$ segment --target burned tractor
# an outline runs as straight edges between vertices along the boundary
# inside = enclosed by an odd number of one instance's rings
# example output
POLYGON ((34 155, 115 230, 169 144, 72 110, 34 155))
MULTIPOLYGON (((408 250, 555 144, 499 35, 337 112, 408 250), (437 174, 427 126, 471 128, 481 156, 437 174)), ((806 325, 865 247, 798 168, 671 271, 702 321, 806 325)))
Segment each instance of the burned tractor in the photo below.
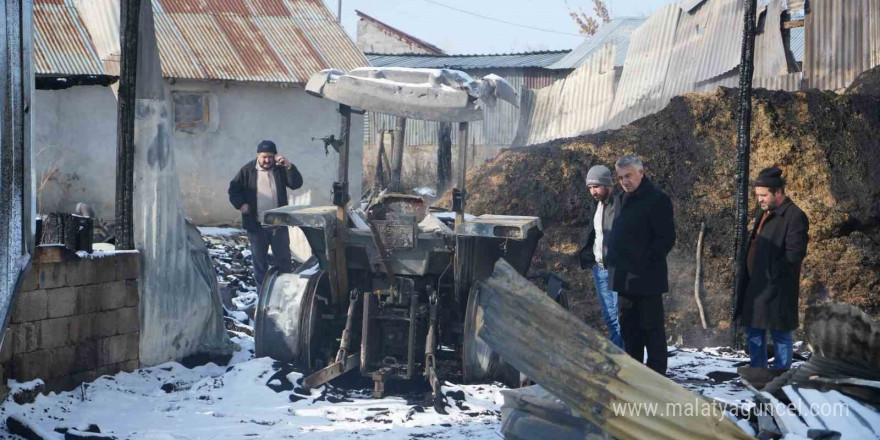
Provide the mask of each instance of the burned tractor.
MULTIPOLYGON (((334 207, 283 207, 265 213, 266 224, 301 228, 315 257, 293 273, 270 272, 263 284, 256 316, 256 355, 293 363, 307 375, 302 385, 313 388, 354 369, 374 380, 374 396, 383 396, 386 381, 394 379, 410 380, 425 376, 437 396, 440 391, 439 358, 455 359, 465 382, 498 380, 516 385, 520 374, 508 366, 477 337, 476 325, 481 319, 476 281, 490 275, 497 260, 503 257, 520 273, 525 275, 543 229, 538 217, 487 215, 466 218, 464 212, 466 199, 465 180, 468 121, 481 120, 484 106, 500 98, 516 104, 515 89, 494 74, 476 81, 461 72, 447 70, 362 68, 351 72, 325 71, 312 77, 306 89, 314 95, 339 102, 343 130, 337 146, 339 153, 339 177, 333 188, 334 207), (453 213, 435 212, 421 197, 384 191, 367 197, 359 206, 349 206, 347 187, 351 107, 409 118, 459 123, 457 187, 453 191, 453 213)), ((399 161, 392 171, 392 182, 399 181, 399 161)))

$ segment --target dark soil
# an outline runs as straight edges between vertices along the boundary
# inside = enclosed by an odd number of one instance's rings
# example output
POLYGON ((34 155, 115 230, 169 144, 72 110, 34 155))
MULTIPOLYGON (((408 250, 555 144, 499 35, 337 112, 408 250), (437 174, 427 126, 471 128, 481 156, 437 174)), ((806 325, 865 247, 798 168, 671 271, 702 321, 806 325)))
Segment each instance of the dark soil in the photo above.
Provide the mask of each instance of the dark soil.
MULTIPOLYGON (((737 89, 722 89, 712 94, 689 94, 674 98, 666 109, 616 130, 507 151, 468 174, 468 212, 540 216, 546 233, 533 259, 532 270, 553 270, 572 282, 573 311, 598 329, 603 326, 589 273, 578 269, 575 255, 583 235, 591 199, 583 180, 586 170, 597 163, 612 166, 620 155, 635 153, 642 157, 649 177, 673 199, 676 218, 677 243, 669 258, 671 292, 665 298, 669 343, 682 342, 690 346, 729 344, 730 308, 734 246, 734 166, 737 89), (695 250, 701 222, 707 225, 703 257, 703 291, 701 295, 710 329, 702 330, 694 297, 695 250)), ((810 242, 801 280, 801 313, 810 304, 840 300, 858 306, 876 318, 880 313, 880 157, 880 96, 813 91, 789 93, 761 90, 754 91, 750 172, 752 180, 762 168, 773 165, 782 167, 788 182, 787 195, 807 213, 810 221, 810 242)), ((861 77, 857 82, 868 84, 879 80, 861 77)))

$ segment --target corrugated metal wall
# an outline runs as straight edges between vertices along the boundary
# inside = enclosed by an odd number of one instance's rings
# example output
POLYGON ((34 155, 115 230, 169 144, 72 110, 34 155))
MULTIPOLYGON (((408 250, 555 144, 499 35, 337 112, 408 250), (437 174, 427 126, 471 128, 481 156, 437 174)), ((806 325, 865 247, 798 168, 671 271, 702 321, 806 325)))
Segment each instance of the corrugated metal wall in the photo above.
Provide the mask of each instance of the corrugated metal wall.
POLYGON ((880 64, 880 28, 880 0, 811 0, 805 22, 806 34, 804 69, 806 87, 832 90, 847 87, 859 73, 880 64))
MULTIPOLYGON (((494 108, 486 109, 484 113, 484 120, 470 123, 468 145, 498 145, 507 146, 511 145, 516 134, 520 116, 520 109, 506 102, 500 100, 494 108)), ((492 73, 504 77, 522 95, 523 90, 545 87, 565 76, 566 71, 553 71, 535 68, 505 68, 501 69, 474 69, 464 71, 476 79, 492 73)), ((406 126, 405 145, 429 145, 436 144, 438 123, 431 121, 413 120, 409 119, 406 126)), ((383 129, 390 130, 395 129, 396 117, 380 113, 368 112, 365 121, 365 141, 372 145, 377 145, 379 137, 379 130, 383 129)), ((457 142, 457 130, 453 130, 453 143, 457 142)))
POLYGON ((523 92, 520 110, 522 121, 513 145, 531 145, 555 139, 576 136, 582 133, 592 131, 604 125, 613 101, 616 73, 614 67, 616 47, 609 43, 587 62, 573 72, 568 77, 540 90, 527 90, 523 92))
MULTIPOLYGON (((603 100, 590 95, 600 85, 593 77, 582 76, 579 68, 564 83, 560 81, 542 93, 523 94, 523 112, 515 145, 529 145, 590 132, 616 128, 663 109, 672 97, 688 92, 711 92, 720 87, 738 87, 743 0, 706 0, 692 3, 687 11, 674 4, 658 11, 633 33, 628 54, 618 86, 612 88, 613 104, 603 125, 596 126, 594 116, 601 114, 608 96, 603 100), (596 108, 574 110, 566 107, 571 101, 596 108), (590 114, 592 119, 582 119, 584 114, 590 114)), ((769 0, 759 15, 761 27, 755 43, 755 71, 753 87, 792 91, 810 87, 833 90, 849 86, 858 74, 880 64, 880 0, 812 0, 806 19, 805 57, 802 73, 795 64, 789 65, 781 29, 782 0, 769 0)))

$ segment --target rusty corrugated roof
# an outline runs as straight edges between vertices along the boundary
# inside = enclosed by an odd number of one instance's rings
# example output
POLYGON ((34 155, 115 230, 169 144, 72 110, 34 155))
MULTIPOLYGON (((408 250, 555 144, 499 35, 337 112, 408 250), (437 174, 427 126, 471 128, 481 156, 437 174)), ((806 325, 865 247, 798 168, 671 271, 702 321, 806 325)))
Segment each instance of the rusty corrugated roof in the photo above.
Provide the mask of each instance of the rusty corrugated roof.
POLYGON ((303 83, 314 73, 327 68, 347 70, 368 65, 368 62, 320 0, 152 0, 163 75, 170 78, 303 83))
POLYGON ((90 37, 77 12, 72 0, 35 0, 33 8, 34 16, 34 66, 36 74, 51 76, 84 75, 104 75, 104 70, 90 37))

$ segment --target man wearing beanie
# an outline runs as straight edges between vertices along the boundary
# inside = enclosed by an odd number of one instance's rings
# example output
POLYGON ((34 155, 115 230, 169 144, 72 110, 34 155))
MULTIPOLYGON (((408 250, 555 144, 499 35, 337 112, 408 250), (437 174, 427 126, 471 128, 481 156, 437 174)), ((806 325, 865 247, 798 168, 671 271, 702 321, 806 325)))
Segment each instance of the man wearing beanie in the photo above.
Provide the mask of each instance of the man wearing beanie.
POLYGON ((277 153, 276 145, 271 140, 263 140, 257 146, 257 158, 244 165, 230 183, 228 191, 230 203, 242 214, 242 224, 248 234, 254 265, 254 273, 259 293, 267 269, 268 249, 271 244, 276 268, 283 272, 290 272, 291 266, 288 231, 286 227, 263 226, 263 215, 268 210, 287 205, 287 188, 298 189, 303 185, 303 178, 295 166, 285 157, 277 153))
POLYGON ((594 201, 589 212, 586 243, 577 254, 581 270, 591 269, 601 311, 609 333, 609 339, 620 348, 624 348, 624 344, 621 336, 617 305, 618 301, 617 293, 609 288, 607 269, 605 265, 608 251, 607 238, 611 234, 613 220, 615 215, 614 186, 611 171, 603 165, 595 165, 587 172, 586 185, 594 201))
POLYGON ((610 288, 618 292, 621 331, 626 353, 641 363, 647 350, 647 367, 665 376, 667 367, 667 349, 662 295, 669 291, 668 274, 666 259, 676 240, 672 200, 646 177, 642 161, 635 155, 621 157, 616 164, 616 172, 623 191, 615 202, 617 206, 613 227, 609 237, 607 264, 609 274, 610 288))
POLYGON ((782 170, 777 167, 770 167, 761 171, 754 184, 754 190, 761 209, 757 213, 750 237, 744 277, 737 287, 737 304, 735 316, 743 327, 747 338, 751 367, 768 367, 766 340, 768 330, 774 343, 774 356, 773 369, 790 369, 793 354, 792 331, 798 327, 798 303, 801 266, 807 251, 809 223, 806 214, 786 196, 782 170))

